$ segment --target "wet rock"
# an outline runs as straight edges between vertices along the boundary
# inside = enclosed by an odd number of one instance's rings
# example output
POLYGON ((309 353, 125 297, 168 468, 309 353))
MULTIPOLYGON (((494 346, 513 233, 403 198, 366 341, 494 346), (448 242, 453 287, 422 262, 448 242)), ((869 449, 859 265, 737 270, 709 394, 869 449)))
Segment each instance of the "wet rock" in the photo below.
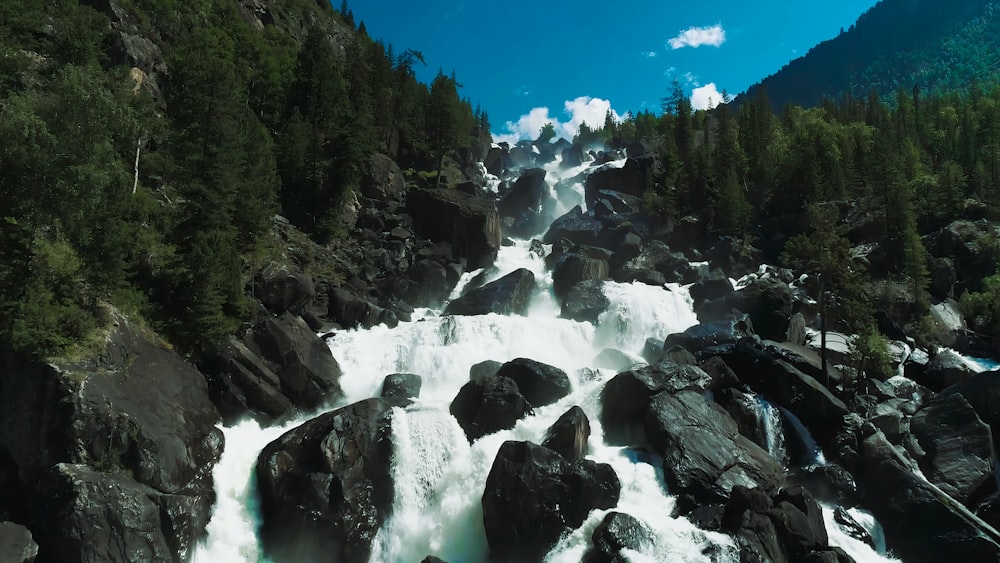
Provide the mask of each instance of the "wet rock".
POLYGON ((792 487, 781 490, 774 498, 774 507, 768 516, 774 521, 781 540, 792 560, 802 559, 811 552, 828 547, 829 542, 821 508, 807 491, 799 487, 792 487))
POLYGON ((551 225, 542 240, 547 244, 551 244, 563 239, 568 240, 574 244, 607 248, 611 247, 611 233, 606 230, 603 222, 589 214, 583 212, 580 206, 576 206, 568 212, 556 219, 551 225))
POLYGON ((207 523, 207 517, 200 523, 198 514, 189 512, 192 498, 178 495, 167 495, 124 476, 98 472, 85 465, 57 464, 43 475, 38 488, 39 500, 46 509, 41 511, 37 539, 43 547, 47 561, 145 561, 172 562, 176 552, 184 560, 197 537, 195 530, 207 523), (175 544, 176 538, 188 536, 184 546, 175 544), (183 552, 174 551, 183 546, 183 552))
POLYGON ((982 422, 970 404, 961 394, 955 393, 933 399, 915 414, 910 422, 910 429, 927 455, 920 462, 921 469, 926 477, 943 491, 964 504, 968 504, 974 493, 985 483, 993 478, 993 463, 996 457, 993 447, 993 437, 989 426, 982 422))
POLYGON ((835 509, 834 516, 834 520, 840 527, 843 532, 853 538, 866 543, 872 548, 876 548, 875 542, 868 530, 859 523, 851 515, 843 506, 839 506, 835 509))
POLYGON ((422 380, 419 375, 407 373, 388 374, 384 379, 380 394, 381 397, 391 402, 405 406, 413 403, 412 399, 419 397, 420 392, 422 385, 422 380))
POLYGON ((742 383, 749 385, 754 391, 766 396, 776 404, 787 409, 799 417, 821 445, 829 443, 841 429, 841 421, 848 412, 847 406, 816 379, 804 373, 760 344, 750 339, 745 339, 736 344, 732 352, 721 355, 742 383))
POLYGON ((702 322, 713 322, 728 315, 734 310, 749 314, 755 332, 763 338, 778 341, 784 341, 792 312, 792 300, 791 291, 788 285, 775 278, 761 278, 740 290, 706 303, 697 309, 698 318, 702 322))
POLYGON ((503 146, 493 146, 488 152, 484 164, 488 173, 500 177, 506 169, 511 166, 509 155, 509 149, 503 146))
POLYGON ((381 323, 386 311, 368 299, 345 287, 331 287, 328 293, 327 318, 345 328, 370 328, 381 323))
POLYGON ((206 372, 206 378, 213 401, 228 422, 236 422, 250 412, 260 412, 271 418, 279 418, 293 411, 296 405, 281 391, 281 381, 265 360, 252 351, 242 342, 231 337, 203 360, 203 368, 206 372))
POLYGON ((704 303, 726 296, 734 291, 732 283, 726 275, 720 270, 713 270, 701 279, 697 281, 691 286, 689 291, 694 303, 695 309, 698 309, 704 303))
POLYGON ((610 190, 634 196, 641 197, 646 187, 645 165, 636 158, 628 158, 622 166, 608 165, 591 173, 585 183, 585 197, 588 207, 593 206, 597 199, 598 192, 602 190, 610 190))
POLYGON ((651 531, 641 522, 632 516, 621 512, 609 512, 592 534, 593 549, 588 551, 583 560, 587 563, 609 563, 622 560, 620 552, 624 549, 640 552, 650 549, 654 544, 654 537, 651 531))
POLYGON ((483 520, 492 560, 505 561, 540 561, 564 533, 580 526, 592 509, 609 509, 619 503, 620 483, 611 466, 586 460, 572 463, 553 451, 531 443, 507 441, 501 446, 486 481, 482 502, 483 520))
POLYGON ((578 406, 573 406, 556 421, 546 432, 542 445, 562 455, 567 461, 574 462, 583 459, 587 452, 587 443, 591 433, 589 420, 583 410, 578 406))
POLYGON ((494 433, 500 430, 512 428, 516 422, 532 412, 531 404, 521 393, 516 383, 509 378, 493 375, 477 379, 464 384, 450 405, 450 411, 462 428, 471 443, 483 436, 494 433))
POLYGON ((560 300, 564 300, 570 289, 581 282, 593 280, 602 281, 608 278, 609 268, 606 254, 595 249, 579 248, 574 251, 560 256, 553 267, 552 276, 554 293, 560 300))
POLYGON ((641 272, 655 272, 661 274, 665 282, 692 283, 698 280, 700 276, 698 269, 690 265, 688 261, 683 254, 671 251, 669 247, 660 241, 654 240, 644 246, 639 256, 629 261, 618 271, 614 272, 613 276, 616 281, 627 282, 642 279, 641 272))
POLYGON ((603 292, 603 281, 593 279, 574 284, 567 292, 562 304, 560 317, 582 322, 590 322, 596 325, 601 314, 608 309, 610 302, 603 292))
POLYGON ((990 426, 994 442, 994 449, 998 448, 997 442, 1000 437, 1000 371, 978 373, 961 383, 946 388, 941 395, 958 394, 962 395, 973 408, 981 420, 990 426))
POLYGON ((538 221, 543 202, 548 196, 548 187, 545 181, 546 171, 540 168, 533 168, 523 171, 518 179, 501 198, 497 206, 500 219, 505 222, 509 219, 514 219, 514 225, 521 224, 519 228, 508 231, 512 235, 524 235, 534 233, 541 226, 538 221))
POLYGON ((571 390, 571 384, 567 375, 562 369, 526 358, 517 358, 502 365, 497 372, 497 377, 508 378, 512 380, 526 400, 534 407, 539 407, 551 404, 568 395, 571 390))
POLYGON ((883 526, 888 548, 898 557, 908 562, 961 561, 993 561, 1000 557, 1000 534, 936 487, 914 474, 910 466, 880 431, 867 432, 862 428, 858 438, 858 460, 853 469, 862 493, 862 504, 871 511, 883 526))
POLYGON ((784 481, 784 470, 761 448, 738 433, 737 425, 721 407, 707 400, 702 393, 692 390, 685 390, 676 393, 662 392, 651 398, 644 420, 646 435, 653 446, 663 457, 664 476, 671 491, 677 494, 690 495, 699 503, 726 501, 733 486, 759 487, 770 492, 776 491, 784 481))
POLYGON ((406 204, 408 213, 413 217, 413 227, 418 235, 436 242, 449 242, 452 246, 456 259, 466 259, 469 270, 488 266, 492 264, 500 247, 501 232, 499 216, 492 201, 483 197, 473 196, 452 190, 439 189, 431 190, 414 188, 407 191, 406 204))
POLYGON ((844 506, 855 506, 858 502, 858 490, 854 477, 842 465, 828 464, 817 465, 804 469, 802 474, 799 478, 800 482, 819 500, 844 506))
POLYGON ((807 335, 806 328, 806 323, 804 317, 801 313, 794 313, 789 319, 789 324, 785 336, 784 341, 794 345, 801 346, 805 344, 807 335))
POLYGON ((503 363, 493 360, 485 360, 470 367, 470 380, 477 380, 486 378, 496 374, 497 372, 503 364, 503 363))
POLYGON ((753 328, 748 317, 743 316, 707 323, 703 323, 690 327, 681 333, 673 333, 664 340, 664 350, 673 346, 680 346, 692 352, 697 357, 705 355, 714 355, 723 350, 731 349, 740 339, 753 334, 753 328))
POLYGON ((450 294, 457 280, 452 280, 446 267, 439 262, 427 259, 422 259, 417 261, 406 271, 406 281, 398 297, 417 307, 435 307, 440 305, 450 294))
POLYGON ((12 563, 32 563, 38 553, 38 546, 35 542, 30 531, 26 528, 12 522, 0 522, 0 561, 12 563))
POLYGON ((300 317, 285 313, 281 317, 268 319, 254 331, 254 339, 266 357, 278 366, 277 373, 283 393, 297 405, 307 408, 316 408, 325 402, 334 400, 342 395, 339 382, 341 373, 339 365, 327 346, 300 317))
POLYGON ((392 450, 391 404, 380 399, 369 399, 321 415, 291 430, 264 448, 258 459, 256 468, 263 520, 260 532, 268 555, 275 559, 300 561, 367 560, 375 536, 391 509, 393 488, 390 471, 392 450))
POLYGON ((669 362, 664 362, 657 365, 638 367, 618 374, 605 385, 600 394, 602 407, 601 418, 605 431, 614 434, 616 427, 641 423, 646 409, 652 397, 663 391, 674 392, 687 389, 703 392, 711 381, 709 376, 698 367, 679 365, 669 362))
POLYGON ((525 314, 530 303, 531 295, 536 286, 534 274, 529 270, 521 268, 495 281, 473 290, 450 302, 445 310, 445 314, 458 315, 484 315, 489 313, 508 314, 525 314))
POLYGON ((652 337, 645 339, 642 355, 643 359, 649 364, 656 364, 664 357, 663 343, 660 339, 652 337))
POLYGON ((618 371, 628 369, 637 363, 631 356, 615 348, 604 348, 598 353, 590 363, 594 368, 614 370, 618 371))

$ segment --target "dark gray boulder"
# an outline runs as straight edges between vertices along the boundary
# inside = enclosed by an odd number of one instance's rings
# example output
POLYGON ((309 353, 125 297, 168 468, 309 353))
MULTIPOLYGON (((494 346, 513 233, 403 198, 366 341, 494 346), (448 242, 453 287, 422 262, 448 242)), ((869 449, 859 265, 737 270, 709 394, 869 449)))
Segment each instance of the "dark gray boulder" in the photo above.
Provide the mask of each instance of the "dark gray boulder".
POLYGON ((717 269, 710 272, 699 280, 692 284, 689 291, 694 303, 696 310, 704 303, 726 296, 734 291, 732 283, 726 275, 720 270, 717 269))
POLYGON ((407 192, 406 207, 413 220, 413 226, 417 235, 438 242, 451 243, 456 259, 465 259, 470 270, 492 265, 500 245, 501 237, 500 220, 494 203, 487 198, 465 194, 455 190, 438 189, 432 190, 413 188, 407 192))
POLYGON ((527 312, 532 293, 536 287, 534 274, 529 270, 523 268, 514 271, 499 279, 473 290, 450 302, 444 311, 445 315, 483 315, 491 313, 506 314, 523 314, 527 312))
POLYGON ((593 548, 586 553, 584 559, 585 563, 611 563, 617 561, 621 561, 620 552, 624 549, 641 552, 654 546, 654 537, 651 531, 641 522, 632 516, 621 512, 609 512, 591 535, 593 548))
POLYGON ((12 563, 32 563, 38 554, 38 546, 35 542, 30 531, 23 526, 12 522, 0 522, 0 561, 12 563))
POLYGON ((784 341, 792 314, 792 297, 790 287, 779 279, 769 277, 756 280, 746 287, 709 301, 697 308, 698 319, 703 323, 716 321, 726 317, 736 311, 748 314, 753 325, 754 331, 763 338, 778 341, 784 341))
POLYGON ((589 322, 596 325, 601 314, 605 312, 611 303, 603 292, 603 281, 592 279, 572 285, 562 302, 560 317, 581 322, 589 322))
POLYGON ((539 407, 551 404, 568 395, 571 391, 571 383, 566 373, 559 368, 526 358, 517 358, 502 365, 496 375, 502 378, 509 378, 516 384, 520 392, 532 407, 539 407))
POLYGON ((341 373, 339 365, 326 344, 301 318, 286 313, 276 318, 269 318, 254 331, 254 339, 265 357, 276 364, 276 372, 281 383, 282 392, 297 405, 307 408, 315 408, 342 396, 339 381, 341 373))
POLYGON ((943 491, 964 504, 968 504, 976 491, 985 483, 993 479, 993 464, 996 459, 990 427, 980 420, 972 406, 961 394, 955 393, 934 398, 916 413, 910 421, 910 429, 927 455, 920 460, 920 467, 926 477, 943 491))
POLYGON ((693 325, 681 333, 675 333, 668 335, 663 344, 665 350, 675 346, 683 347, 698 357, 717 355, 721 351, 731 350, 740 339, 754 334, 752 325, 746 316, 733 317, 718 321, 693 325))
POLYGON ((327 318, 345 328, 370 328, 379 324, 385 319, 386 311, 368 298, 359 294, 355 291, 346 287, 335 287, 329 287, 327 303, 327 318))
POLYGON ((612 238, 612 233, 605 229, 604 223, 589 213, 584 213, 579 205, 554 220, 542 239, 544 243, 551 244, 564 239, 568 240, 574 244, 607 248, 611 248, 612 238))
POLYGON ((558 258, 552 270, 553 290, 556 296, 560 301, 564 301, 570 289, 581 282, 593 280, 599 282, 607 279, 609 274, 608 254, 598 249, 579 247, 573 251, 562 255, 558 258))
POLYGON ((213 401, 226 421, 230 423, 238 421, 249 413, 261 413, 273 419, 281 418, 295 410, 295 404, 281 391, 281 381, 272 369, 272 365, 247 347, 244 342, 231 338, 218 346, 214 352, 203 359, 201 366, 206 373, 206 378, 213 401))
POLYGON ((925 370, 920 371, 916 370, 910 372, 916 382, 934 391, 939 392, 950 386, 963 382, 972 378, 976 372, 955 352, 949 349, 942 349, 931 357, 925 370))
POLYGON ((397 164, 390 158, 381 154, 373 154, 367 168, 362 176, 360 185, 361 193, 364 197, 382 201, 394 200, 403 196, 405 192, 405 176, 397 164))
POLYGON ((450 412, 456 419, 471 443, 483 436, 505 429, 513 428, 517 421, 531 413, 531 404, 521 393, 517 385, 512 379, 494 374, 480 378, 474 379, 462 386, 450 406, 450 412))
POLYGON ((312 303, 316 296, 316 291, 312 278, 295 268, 290 266, 272 263, 262 269, 254 278, 252 287, 254 296, 262 302, 269 312, 276 315, 289 311, 296 314, 303 314, 312 303))
POLYGON ((406 406, 413 403, 412 399, 419 396, 422 385, 422 380, 419 375, 407 373, 397 373, 388 375, 384 379, 380 394, 381 397, 394 403, 406 406))
POLYGON ((518 179, 503 195, 496 206, 503 225, 510 223, 513 228, 506 231, 510 236, 531 234, 540 228, 539 220, 543 202, 548 198, 548 187, 545 181, 546 171, 540 168, 532 168, 523 171, 518 179))
POLYGON ((629 282, 634 280, 643 281, 645 273, 654 272, 661 275, 665 282, 692 283, 698 280, 700 276, 699 270, 691 265, 681 252, 672 252, 666 244, 657 240, 653 240, 642 247, 640 254, 627 262, 613 273, 613 278, 620 282, 629 282))
POLYGON ((552 450, 527 442, 508 441, 501 446, 486 481, 482 499, 483 521, 490 550, 490 559, 498 561, 540 561, 563 534, 580 526, 591 510, 612 508, 618 503, 621 485, 617 476, 611 466, 587 460, 571 463, 552 450))
POLYGON ((587 443, 591 432, 589 420, 583 410, 578 406, 573 406, 566 412, 547 430, 542 445, 560 454, 567 460, 573 462, 583 459, 587 452, 587 443))
POLYGON ((628 158, 623 166, 608 165, 596 170, 588 176, 585 185, 585 196, 588 207, 592 207, 597 200, 598 192, 602 190, 610 190, 638 197, 642 196, 647 186, 646 177, 646 166, 636 158, 628 158))
POLYGON ((301 561, 365 560, 369 558, 372 541, 390 511, 394 493, 390 472, 392 449, 391 404, 381 399, 369 399, 321 415, 289 431, 263 449, 256 463, 257 488, 260 495, 262 520, 261 535, 267 552, 273 559, 301 561))
POLYGON ((770 493, 775 492, 784 482, 784 470, 766 451, 738 433, 737 425, 724 409, 705 398, 704 394, 694 390, 685 390, 674 393, 663 392, 652 397, 646 410, 644 425, 647 437, 652 445, 663 457, 663 471, 668 486, 673 493, 692 497, 698 504, 725 501, 734 486, 759 487, 770 493))

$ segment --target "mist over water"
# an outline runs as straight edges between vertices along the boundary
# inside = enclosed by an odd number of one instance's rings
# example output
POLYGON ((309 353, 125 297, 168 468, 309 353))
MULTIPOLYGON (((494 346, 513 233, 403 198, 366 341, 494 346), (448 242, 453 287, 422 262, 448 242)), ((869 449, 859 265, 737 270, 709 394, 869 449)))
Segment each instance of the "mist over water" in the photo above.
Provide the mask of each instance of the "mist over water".
MULTIPOLYGON (((533 271, 538 285, 527 316, 442 316, 438 310, 422 309, 393 329, 384 326, 339 332, 327 341, 342 370, 343 405, 379 395, 384 376, 394 373, 416 373, 423 379, 420 395, 411 407, 394 409, 392 426, 394 449, 391 469, 395 485, 394 510, 375 540, 371 561, 414 562, 432 554, 452 563, 485 561, 488 554, 481 503, 485 482, 501 444, 510 439, 541 443, 549 426, 574 404, 582 407, 591 423, 588 458, 612 465, 623 485, 617 511, 628 513, 643 522, 655 535, 655 547, 647 553, 625 552, 631 561, 736 561, 740 557, 732 539, 724 534, 701 531, 685 519, 669 518, 675 502, 664 484, 661 462, 655 455, 638 456, 630 449, 605 444, 600 419, 600 390, 617 370, 586 370, 603 348, 614 348, 639 361, 647 337, 662 338, 698 323, 687 288, 672 284, 662 288, 638 283, 604 282, 603 290, 611 304, 595 325, 558 318, 559 308, 544 261, 526 240, 502 248, 493 268, 464 274, 452 297, 479 274, 492 281, 520 267, 533 271), (471 446, 448 408, 475 364, 487 360, 505 362, 521 356, 558 367, 570 376, 573 392, 555 404, 540 408, 512 428, 479 439, 471 446)), ((195 553, 195 562, 261 561, 252 474, 257 455, 265 445, 310 416, 281 427, 262 429, 250 421, 226 429, 226 450, 214 473, 219 498, 205 544, 195 553)), ((591 535, 608 510, 594 510, 582 526, 563 537, 548 556, 551 562, 579 562, 591 542, 591 535)), ((578 175, 587 165, 559 174, 552 164, 546 179, 555 196, 555 182, 578 175)), ((577 183, 568 191, 582 196, 582 186, 577 183)), ((561 203, 557 210, 572 207, 561 203)))

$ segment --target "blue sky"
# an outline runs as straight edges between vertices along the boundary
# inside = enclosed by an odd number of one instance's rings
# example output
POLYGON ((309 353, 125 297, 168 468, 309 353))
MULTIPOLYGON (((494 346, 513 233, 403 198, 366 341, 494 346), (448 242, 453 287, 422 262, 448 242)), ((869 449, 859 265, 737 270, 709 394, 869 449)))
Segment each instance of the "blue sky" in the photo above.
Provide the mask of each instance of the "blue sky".
POLYGON ((364 21, 370 35, 393 45, 397 52, 409 48, 423 52, 428 67, 418 69, 418 77, 428 82, 441 67, 446 74, 454 71, 462 87, 461 94, 488 111, 495 139, 534 138, 543 123, 552 121, 561 135, 572 137, 581 121, 601 125, 608 107, 619 115, 648 108, 659 114, 659 102, 676 78, 690 91, 696 108, 718 102, 721 90, 735 95, 853 23, 875 0, 828 0, 812 2, 785 0, 716 0, 712 2, 673 2, 665 0, 628 0, 616 2, 589 0, 508 0, 501 2, 446 0, 405 1, 401 0, 348 0, 356 21, 364 21))

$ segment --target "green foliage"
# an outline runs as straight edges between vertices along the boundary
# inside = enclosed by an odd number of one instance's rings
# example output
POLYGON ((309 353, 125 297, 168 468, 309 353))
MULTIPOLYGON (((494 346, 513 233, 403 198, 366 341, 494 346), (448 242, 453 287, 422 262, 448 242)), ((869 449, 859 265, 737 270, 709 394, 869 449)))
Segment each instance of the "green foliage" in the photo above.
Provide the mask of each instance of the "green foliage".
POLYGON ((862 378, 875 378, 881 380, 887 379, 893 375, 891 359, 889 352, 889 340, 870 324, 866 324, 854 337, 851 341, 851 356, 855 367, 862 378))
POLYGON ((977 292, 967 292, 960 298, 960 308, 973 329, 995 338, 1000 336, 1000 274, 984 278, 982 290, 977 292))
POLYGON ((541 127, 538 138, 537 137, 536 142, 541 143, 548 143, 556 137, 555 126, 550 122, 548 122, 541 127))

